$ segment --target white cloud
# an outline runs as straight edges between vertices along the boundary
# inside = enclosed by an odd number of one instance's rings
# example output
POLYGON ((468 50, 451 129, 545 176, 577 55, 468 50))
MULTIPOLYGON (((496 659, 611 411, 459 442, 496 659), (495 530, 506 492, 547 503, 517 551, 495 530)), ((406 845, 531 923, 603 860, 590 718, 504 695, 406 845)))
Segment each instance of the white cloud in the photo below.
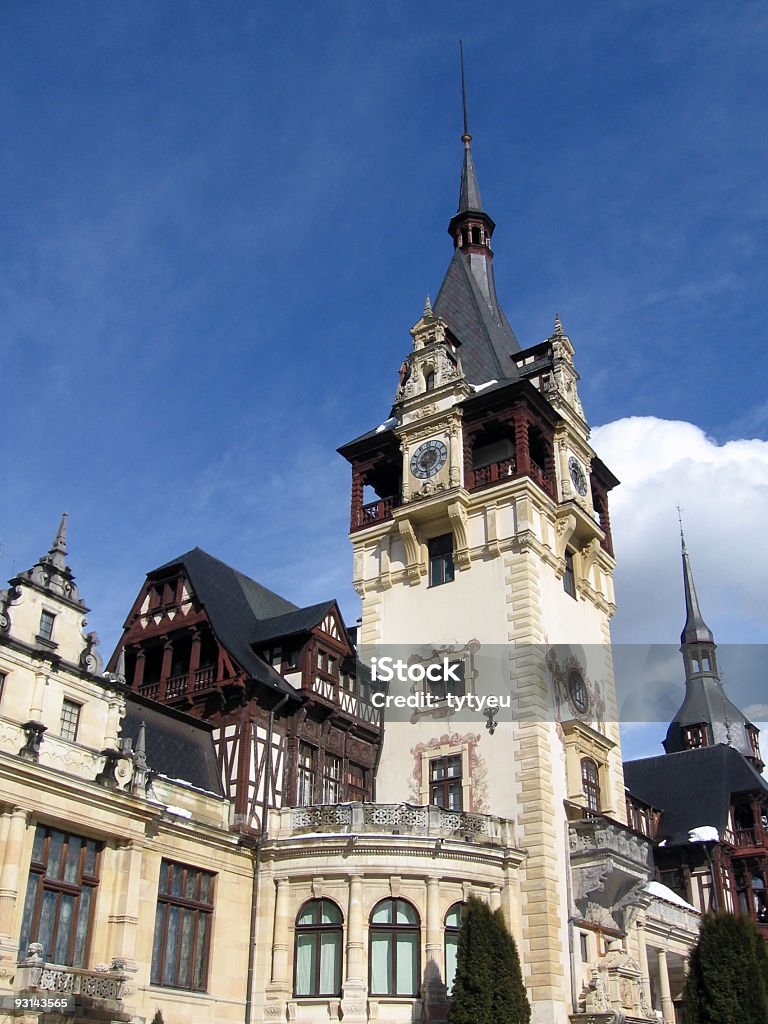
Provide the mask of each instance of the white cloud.
POLYGON ((684 623, 684 612, 676 504, 682 505, 686 537, 703 614, 719 643, 767 643, 768 633, 762 612, 768 556, 762 537, 762 523, 768 502, 768 442, 760 440, 734 440, 720 446, 692 423, 634 416, 595 429, 592 444, 623 483, 611 495, 611 513, 617 560, 616 587, 618 610, 613 628, 616 642, 675 642, 684 623))

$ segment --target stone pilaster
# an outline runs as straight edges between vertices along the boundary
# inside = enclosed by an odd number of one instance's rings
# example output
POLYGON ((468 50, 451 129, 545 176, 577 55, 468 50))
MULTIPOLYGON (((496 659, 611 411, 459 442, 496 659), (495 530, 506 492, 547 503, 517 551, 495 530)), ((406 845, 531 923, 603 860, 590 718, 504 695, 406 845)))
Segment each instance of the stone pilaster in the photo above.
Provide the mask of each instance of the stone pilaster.
POLYGON ((344 1021, 350 1024, 365 1024, 367 1017, 366 1007, 367 987, 365 975, 363 931, 363 882, 359 875, 351 875, 349 883, 349 890, 347 916, 347 929, 346 966, 341 1007, 344 1021))

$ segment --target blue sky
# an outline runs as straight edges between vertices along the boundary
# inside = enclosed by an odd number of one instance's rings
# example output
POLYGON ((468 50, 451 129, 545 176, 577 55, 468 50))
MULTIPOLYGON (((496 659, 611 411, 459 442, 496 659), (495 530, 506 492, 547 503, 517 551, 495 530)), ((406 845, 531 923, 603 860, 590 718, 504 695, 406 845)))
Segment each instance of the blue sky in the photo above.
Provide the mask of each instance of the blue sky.
POLYGON ((505 311, 524 346, 547 337, 556 311, 576 346, 583 402, 591 423, 602 426, 626 495, 616 506, 618 638, 673 641, 681 626, 675 500, 685 505, 698 581, 726 641, 768 641, 762 612, 768 413, 764 372, 768 132, 766 126, 768 11, 763 4, 628 2, 595 3, 337 2, 6 2, 0 11, 0 186, 5 214, 0 243, 0 349, 5 387, 0 579, 31 565, 48 545, 62 509, 70 512, 70 556, 107 655, 146 571, 197 544, 301 604, 338 595, 349 619, 356 616, 347 528, 349 475, 334 448, 386 417, 409 334, 428 292, 435 296, 452 251, 446 228, 458 195, 461 119, 457 40, 465 41, 473 150, 485 206, 495 220, 496 283, 505 311), (677 438, 692 442, 683 459, 654 475, 659 446, 677 438), (664 576, 666 600, 647 600, 644 588, 652 564, 664 576))

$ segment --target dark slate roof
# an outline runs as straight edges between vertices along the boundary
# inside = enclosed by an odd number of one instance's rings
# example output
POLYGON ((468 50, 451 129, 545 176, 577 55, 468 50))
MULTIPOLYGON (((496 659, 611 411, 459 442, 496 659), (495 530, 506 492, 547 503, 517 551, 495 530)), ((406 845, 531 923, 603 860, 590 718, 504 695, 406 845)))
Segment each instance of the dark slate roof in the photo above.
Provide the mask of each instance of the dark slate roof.
MULTIPOLYGON (((492 265, 488 266, 493 301, 490 305, 471 270, 471 256, 456 249, 433 307, 434 313, 445 321, 448 327, 460 343, 459 351, 465 376, 469 383, 478 384, 494 379, 517 379, 519 375, 511 353, 520 352, 520 346, 495 297, 492 265)), ((476 259, 486 260, 486 256, 476 255, 476 259)))
POLYGON ((458 209, 459 213, 472 211, 477 212, 484 212, 477 179, 470 147, 466 144, 464 152, 458 209))
POLYGON ((746 756, 750 756, 753 750, 747 726, 751 725, 738 707, 729 700, 721 682, 713 675, 691 680, 686 683, 686 693, 682 704, 669 726, 664 743, 665 750, 670 753, 684 750, 687 745, 683 730, 688 726, 704 723, 708 726, 710 744, 728 744, 746 756))
POLYGON ((126 714, 121 723, 121 736, 132 740, 135 748, 141 722, 146 722, 146 754, 148 767, 171 779, 181 780, 195 787, 222 796, 223 792, 214 749, 211 726, 187 715, 156 703, 133 693, 126 693, 126 714))
POLYGON ((297 692, 269 665, 252 650, 251 644, 260 626, 260 620, 299 611, 298 607, 197 547, 150 572, 150 577, 172 567, 183 566, 198 599, 205 609, 212 627, 220 642, 253 678, 275 689, 295 697, 297 692))
POLYGON ((335 605, 335 601, 331 600, 281 615, 262 620, 258 623, 252 642, 260 643, 309 631, 316 626, 335 605))
POLYGON ((640 800, 663 811, 657 839, 667 839, 667 845, 687 844, 690 830, 703 826, 715 826, 721 835, 728 826, 728 816, 733 794, 761 791, 768 794, 768 783, 737 750, 723 744, 679 752, 624 763, 624 778, 629 792, 640 800))

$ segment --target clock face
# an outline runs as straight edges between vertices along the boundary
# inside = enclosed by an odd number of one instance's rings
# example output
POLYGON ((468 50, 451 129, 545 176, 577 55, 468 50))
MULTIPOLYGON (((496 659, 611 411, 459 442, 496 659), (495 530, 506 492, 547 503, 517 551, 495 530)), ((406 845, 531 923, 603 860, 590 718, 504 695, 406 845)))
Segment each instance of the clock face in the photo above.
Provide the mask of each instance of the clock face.
POLYGON ((583 714, 586 712, 589 706, 589 694, 584 679, 579 671, 574 670, 569 674, 568 681, 568 694, 571 702, 578 713, 583 714))
POLYGON ((433 439, 424 443, 417 448, 412 457, 410 463, 411 472, 416 478, 426 479, 437 474, 444 465, 447 457, 447 450, 445 445, 442 441, 433 439))
POLYGON ((568 463, 569 473, 572 483, 579 495, 585 496, 587 492, 587 479, 583 468, 580 462, 575 456, 571 456, 568 463))

